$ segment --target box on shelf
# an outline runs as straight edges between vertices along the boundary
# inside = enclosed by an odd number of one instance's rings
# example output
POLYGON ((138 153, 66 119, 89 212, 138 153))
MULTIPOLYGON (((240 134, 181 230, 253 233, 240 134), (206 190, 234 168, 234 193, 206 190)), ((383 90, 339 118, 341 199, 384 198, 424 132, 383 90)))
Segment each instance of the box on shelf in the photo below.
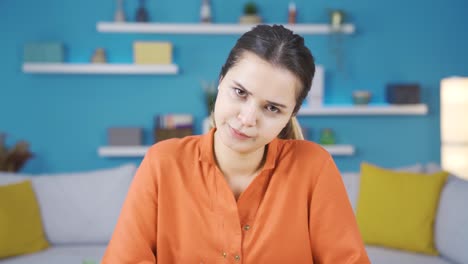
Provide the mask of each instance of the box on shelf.
POLYGON ((323 66, 319 65, 316 65, 316 67, 315 74, 313 79, 311 88, 308 94, 306 99, 306 103, 307 107, 311 108, 315 108, 320 107, 323 105, 324 90, 325 84, 325 74, 323 66))
POLYGON ((113 127, 108 129, 108 145, 115 146, 133 146, 142 145, 143 129, 138 127, 113 127))
POLYGON ((41 62, 56 63, 60 63, 64 62, 64 47, 63 43, 57 42, 36 42, 32 43, 28 43, 24 45, 23 58, 24 62, 41 62))
POLYGON ((386 87, 386 101, 391 104, 420 104, 420 89, 419 84, 388 84, 386 87))
POLYGON ((168 42, 141 41, 137 41, 133 43, 134 61, 135 64, 172 64, 172 49, 173 51, 172 43, 168 42))

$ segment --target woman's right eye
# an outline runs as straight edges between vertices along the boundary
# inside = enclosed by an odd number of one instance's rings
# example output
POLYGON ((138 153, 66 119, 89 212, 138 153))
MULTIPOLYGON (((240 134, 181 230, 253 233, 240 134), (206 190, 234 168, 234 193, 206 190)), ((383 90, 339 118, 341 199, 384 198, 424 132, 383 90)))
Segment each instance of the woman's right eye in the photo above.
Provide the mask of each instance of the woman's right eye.
POLYGON ((245 97, 247 94, 244 90, 237 88, 233 88, 236 94, 240 97, 245 97))

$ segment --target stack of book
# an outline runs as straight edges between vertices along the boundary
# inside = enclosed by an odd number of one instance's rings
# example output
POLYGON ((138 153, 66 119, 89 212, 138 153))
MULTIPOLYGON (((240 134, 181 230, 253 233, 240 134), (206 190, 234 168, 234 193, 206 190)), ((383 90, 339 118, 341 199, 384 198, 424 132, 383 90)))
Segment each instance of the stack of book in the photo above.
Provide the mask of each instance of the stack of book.
POLYGON ((163 115, 159 115, 155 117, 154 136, 154 141, 156 142, 171 138, 180 138, 194 134, 193 133, 193 116, 189 114, 167 114, 163 115))

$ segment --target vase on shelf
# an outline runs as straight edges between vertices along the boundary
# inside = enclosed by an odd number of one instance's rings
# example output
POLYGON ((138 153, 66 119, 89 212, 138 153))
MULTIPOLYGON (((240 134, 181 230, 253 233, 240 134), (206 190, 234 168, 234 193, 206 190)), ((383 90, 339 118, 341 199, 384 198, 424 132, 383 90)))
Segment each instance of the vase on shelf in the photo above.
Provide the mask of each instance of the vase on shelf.
POLYGON ((140 0, 140 5, 136 12, 136 16, 135 20, 138 22, 147 22, 149 21, 149 17, 147 9, 146 9, 144 4, 144 0, 140 0))
POLYGON ((117 7, 114 16, 114 21, 117 22, 125 22, 126 20, 124 11, 123 6, 123 0, 116 0, 116 3, 117 7))
POLYGON ((104 48, 97 48, 94 52, 91 58, 91 63, 92 63, 96 64, 107 63, 106 54, 104 48))
POLYGON ((211 8, 209 0, 202 0, 202 3, 200 11, 200 19, 202 23, 211 23, 211 8))

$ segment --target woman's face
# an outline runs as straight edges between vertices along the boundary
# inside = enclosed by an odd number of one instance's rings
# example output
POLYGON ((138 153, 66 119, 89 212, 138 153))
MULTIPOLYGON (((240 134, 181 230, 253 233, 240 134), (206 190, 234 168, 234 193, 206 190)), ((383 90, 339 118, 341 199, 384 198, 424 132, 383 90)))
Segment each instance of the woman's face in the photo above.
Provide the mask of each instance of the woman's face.
POLYGON ((216 135, 224 145, 237 152, 246 154, 262 148, 276 137, 287 124, 291 117, 296 103, 296 95, 300 86, 298 78, 291 72, 273 65, 250 52, 244 52, 237 64, 232 67, 220 81, 215 107, 214 116, 217 129, 216 135))

